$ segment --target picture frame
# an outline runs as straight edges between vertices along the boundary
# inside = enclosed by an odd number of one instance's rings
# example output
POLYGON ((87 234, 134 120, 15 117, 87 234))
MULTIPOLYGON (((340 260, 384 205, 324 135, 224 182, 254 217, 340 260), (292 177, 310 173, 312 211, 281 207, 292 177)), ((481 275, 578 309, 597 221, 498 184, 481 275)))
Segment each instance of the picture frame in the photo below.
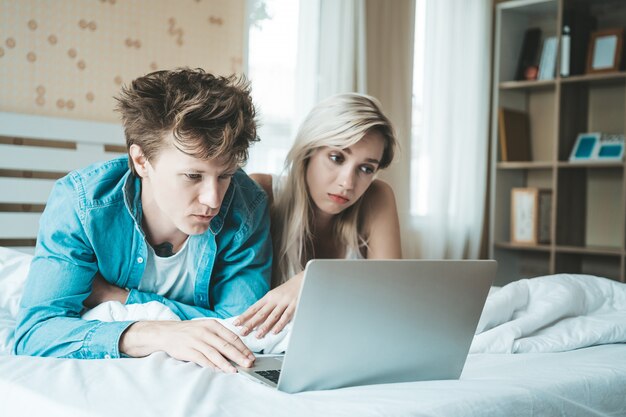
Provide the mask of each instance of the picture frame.
POLYGON ((619 162, 623 161, 624 157, 624 135, 606 135, 602 137, 602 138, 598 146, 596 157, 597 161, 615 162, 619 162))
POLYGON ((615 28, 613 29, 606 29, 592 32, 589 42, 587 58, 587 64, 586 73, 590 74, 597 73, 615 72, 619 70, 622 57, 624 28, 615 28))
POLYGON ((511 242, 515 244, 521 244, 534 245, 551 242, 551 223, 552 191, 548 189, 543 189, 535 187, 517 188, 511 188, 511 242))
POLYGON ((602 134, 598 132, 592 132, 590 133, 582 133, 578 134, 576 141, 572 149, 569 159, 570 162, 587 162, 596 159, 596 157, 601 140, 602 134))

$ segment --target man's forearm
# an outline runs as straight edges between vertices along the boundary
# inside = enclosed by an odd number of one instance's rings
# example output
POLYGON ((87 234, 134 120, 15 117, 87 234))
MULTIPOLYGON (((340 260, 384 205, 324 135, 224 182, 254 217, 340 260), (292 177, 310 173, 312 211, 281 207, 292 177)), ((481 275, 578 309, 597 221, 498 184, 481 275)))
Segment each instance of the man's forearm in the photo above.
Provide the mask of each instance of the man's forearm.
POLYGON ((92 292, 84 302, 84 305, 89 308, 93 308, 102 303, 109 301, 117 301, 123 304, 125 304, 129 295, 129 291, 123 288, 121 288, 109 283, 100 276, 99 275, 94 278, 92 285, 92 292))
POLYGON ((125 321, 110 322, 88 321, 75 317, 58 316, 50 318, 40 314, 41 309, 33 309, 33 313, 29 310, 23 311, 18 318, 18 322, 16 327, 14 353, 22 355, 90 359, 116 358, 120 357, 119 348, 120 337, 132 323, 125 321))

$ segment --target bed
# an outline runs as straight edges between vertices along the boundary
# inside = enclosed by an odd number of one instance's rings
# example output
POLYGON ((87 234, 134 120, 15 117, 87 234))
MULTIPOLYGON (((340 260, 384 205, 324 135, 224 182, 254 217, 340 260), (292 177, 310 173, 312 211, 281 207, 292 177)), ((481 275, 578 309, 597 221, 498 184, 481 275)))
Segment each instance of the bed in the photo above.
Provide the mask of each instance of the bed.
POLYGON ((71 169, 99 160, 111 158, 124 152, 123 131, 118 125, 5 113, 0 113, 0 415, 5 416, 266 416, 626 416, 626 284, 598 277, 565 274, 517 281, 491 292, 460 380, 419 382, 358 387, 327 391, 284 394, 238 375, 228 375, 175 360, 160 352, 143 358, 83 360, 14 356, 10 354, 14 320, 35 242, 38 220, 53 181, 71 169))

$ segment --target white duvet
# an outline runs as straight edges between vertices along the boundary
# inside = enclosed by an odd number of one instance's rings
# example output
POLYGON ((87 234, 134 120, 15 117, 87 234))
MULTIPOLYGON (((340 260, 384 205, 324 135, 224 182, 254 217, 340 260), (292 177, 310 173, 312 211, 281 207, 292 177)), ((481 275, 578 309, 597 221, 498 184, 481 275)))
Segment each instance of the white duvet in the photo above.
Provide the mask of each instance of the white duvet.
MULTIPOLYGON (((487 300, 469 353, 534 353, 567 351, 600 344, 626 343, 626 284, 588 275, 559 274, 549 276, 519 280, 491 292, 487 300)), ((0 247, 0 353, 8 353, 12 344, 14 320, 31 256, 0 247)), ((178 320, 177 316, 165 306, 155 301, 144 305, 126 305, 109 301, 84 314, 83 318, 91 320, 178 320)), ((255 352, 276 353, 286 350, 290 326, 278 335, 269 335, 259 341, 253 334, 241 339, 255 352)), ((238 334, 238 329, 231 324, 234 319, 220 321, 238 334)))
POLYGON ((567 351, 595 345, 617 343, 626 343, 626 284, 603 278, 587 275, 558 274, 513 282, 490 294, 485 305, 470 351, 472 353, 530 353, 567 351))

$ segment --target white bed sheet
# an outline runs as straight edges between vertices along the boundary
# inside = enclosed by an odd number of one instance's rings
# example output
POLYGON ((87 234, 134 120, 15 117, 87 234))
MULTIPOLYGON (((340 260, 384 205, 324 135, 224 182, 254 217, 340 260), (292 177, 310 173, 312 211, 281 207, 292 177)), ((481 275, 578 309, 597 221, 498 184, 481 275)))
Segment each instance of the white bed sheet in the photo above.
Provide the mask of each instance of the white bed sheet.
POLYGON ((626 416, 626 344, 612 344, 559 353, 537 354, 470 354, 461 379, 457 381, 433 381, 371 386, 289 395, 254 382, 240 375, 227 375, 175 360, 159 353, 142 359, 76 360, 27 357, 0 356, 0 414, 7 416, 166 416, 170 417, 213 416, 299 416, 453 416, 457 417, 524 416, 626 416))

